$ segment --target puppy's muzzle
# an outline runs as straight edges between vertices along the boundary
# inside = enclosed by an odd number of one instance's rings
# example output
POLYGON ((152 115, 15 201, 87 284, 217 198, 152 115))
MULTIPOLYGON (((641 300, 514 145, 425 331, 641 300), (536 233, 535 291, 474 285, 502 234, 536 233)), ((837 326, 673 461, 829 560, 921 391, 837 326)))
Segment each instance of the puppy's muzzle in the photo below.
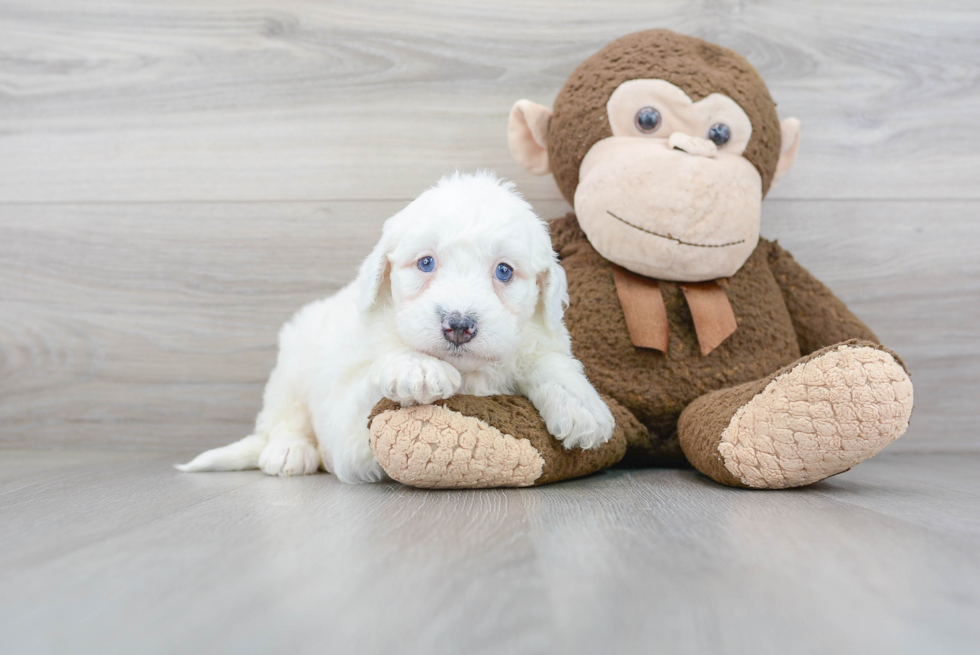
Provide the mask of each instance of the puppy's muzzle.
POLYGON ((463 315, 458 312, 452 312, 445 315, 442 322, 442 330, 444 338, 451 343, 459 346, 470 341, 476 336, 477 330, 477 322, 471 315, 463 315))

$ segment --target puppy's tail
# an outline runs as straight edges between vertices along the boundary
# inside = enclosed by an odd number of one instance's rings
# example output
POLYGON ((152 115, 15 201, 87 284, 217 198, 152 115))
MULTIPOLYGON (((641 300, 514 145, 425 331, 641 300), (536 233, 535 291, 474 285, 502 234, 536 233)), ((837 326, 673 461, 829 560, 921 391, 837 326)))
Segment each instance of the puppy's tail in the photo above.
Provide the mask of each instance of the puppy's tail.
POLYGON ((185 472, 223 471, 234 471, 258 468, 259 457, 267 442, 267 437, 253 434, 226 446, 203 452, 188 463, 175 465, 178 470, 185 472))

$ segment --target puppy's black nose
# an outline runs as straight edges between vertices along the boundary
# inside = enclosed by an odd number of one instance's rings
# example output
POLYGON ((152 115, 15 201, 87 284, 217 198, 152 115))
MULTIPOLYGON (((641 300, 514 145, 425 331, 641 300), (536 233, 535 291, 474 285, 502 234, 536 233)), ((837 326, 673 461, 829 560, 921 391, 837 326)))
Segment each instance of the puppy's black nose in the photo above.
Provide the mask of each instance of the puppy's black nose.
POLYGON ((442 328, 443 334, 446 340, 457 345, 461 345, 468 342, 473 339, 477 332, 477 325, 476 320, 472 317, 467 315, 463 315, 458 312, 451 312, 444 317, 442 323, 442 328))

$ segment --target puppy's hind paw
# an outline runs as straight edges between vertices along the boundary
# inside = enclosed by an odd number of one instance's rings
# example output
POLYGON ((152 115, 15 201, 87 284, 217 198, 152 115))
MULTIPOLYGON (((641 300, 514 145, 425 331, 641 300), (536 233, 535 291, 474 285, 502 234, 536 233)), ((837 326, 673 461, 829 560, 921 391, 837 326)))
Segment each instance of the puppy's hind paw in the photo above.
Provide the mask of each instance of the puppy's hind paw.
POLYGON ((320 466, 320 457, 317 448, 306 439, 285 439, 270 440, 261 454, 259 460, 259 468, 268 475, 285 477, 315 474, 320 466))
MULTIPOLYGON (((388 477, 370 448, 363 448, 359 445, 356 452, 348 452, 343 456, 333 456, 330 471, 342 482, 348 484, 358 484, 379 482, 388 479, 388 477)), ((367 446, 367 441, 362 445, 367 446)))

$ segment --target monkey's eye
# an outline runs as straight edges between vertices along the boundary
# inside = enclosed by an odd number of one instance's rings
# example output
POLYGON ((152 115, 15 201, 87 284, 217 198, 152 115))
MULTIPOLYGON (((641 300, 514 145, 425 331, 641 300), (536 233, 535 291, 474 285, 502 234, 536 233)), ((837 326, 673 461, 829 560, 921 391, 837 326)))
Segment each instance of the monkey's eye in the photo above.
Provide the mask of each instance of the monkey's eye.
POLYGON ((716 123, 710 127, 707 134, 707 138, 718 146, 722 146, 729 141, 731 134, 730 128, 726 125, 721 123, 716 123))
POLYGON ((651 133, 657 130, 661 123, 661 116, 659 111, 652 107, 644 107, 639 110, 635 117, 635 124, 640 131, 646 133, 651 133))
POLYGON ((502 282, 506 282, 510 281, 513 275, 513 268, 507 264, 501 263, 496 268, 495 272, 495 276, 498 280, 502 282))
POLYGON ((424 272, 428 273, 433 271, 435 267, 435 262, 434 258, 430 256, 426 256, 418 260, 417 265, 420 270, 424 272))

